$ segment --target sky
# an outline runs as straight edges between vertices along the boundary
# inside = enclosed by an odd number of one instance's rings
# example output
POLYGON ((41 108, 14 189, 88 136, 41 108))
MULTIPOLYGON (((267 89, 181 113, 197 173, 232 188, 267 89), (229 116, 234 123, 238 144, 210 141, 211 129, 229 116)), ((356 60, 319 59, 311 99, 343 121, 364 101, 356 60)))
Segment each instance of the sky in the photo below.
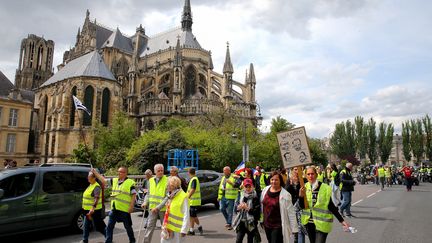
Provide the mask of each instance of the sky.
MULTIPOLYGON (((256 98, 264 118, 261 130, 268 131, 273 118, 280 116, 297 126, 305 126, 308 136, 319 138, 328 137, 334 129, 335 124, 359 116, 368 119, 372 117, 379 122, 393 123, 396 131, 400 133, 402 121, 419 118, 431 113, 432 99, 432 1, 420 0, 201 0, 191 0, 193 19, 192 31, 203 48, 212 51, 214 70, 221 73, 225 57, 226 42, 229 42, 235 81, 244 82, 246 69, 253 62, 257 81, 256 98)), ((181 25, 180 23, 184 0, 77 0, 73 1, 47 0, 34 1, 30 0, 0 0, 0 70, 13 82, 19 58, 19 47, 22 39, 31 33, 55 41, 54 65, 60 64, 64 52, 74 45, 77 32, 84 22, 86 10, 90 10, 90 18, 113 29, 118 27, 125 35, 133 35, 137 26, 142 24, 149 37, 181 25)))

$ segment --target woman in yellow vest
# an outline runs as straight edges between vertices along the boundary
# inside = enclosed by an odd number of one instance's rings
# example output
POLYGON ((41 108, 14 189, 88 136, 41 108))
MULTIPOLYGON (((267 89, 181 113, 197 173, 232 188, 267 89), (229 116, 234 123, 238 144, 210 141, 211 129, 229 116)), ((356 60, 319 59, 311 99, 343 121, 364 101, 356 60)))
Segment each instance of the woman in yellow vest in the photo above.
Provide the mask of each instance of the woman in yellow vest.
POLYGON ((177 177, 168 177, 168 190, 167 194, 168 200, 166 206, 166 210, 162 226, 161 237, 161 243, 177 243, 181 242, 186 235, 188 230, 189 220, 189 205, 188 196, 181 188, 181 180, 177 177))
POLYGON ((338 211, 338 209, 331 200, 332 190, 327 184, 319 182, 317 179, 317 172, 315 166, 309 166, 306 171, 306 175, 308 182, 300 191, 300 199, 299 201, 300 205, 303 209, 301 218, 301 222, 307 229, 309 239, 311 243, 322 243, 326 241, 327 235, 331 232, 333 219, 334 215, 346 230, 350 227, 349 223, 345 221, 338 211), (304 204, 304 197, 307 197, 308 209, 305 209, 304 204))
POLYGON ((88 177, 88 181, 90 184, 84 192, 83 194, 82 205, 83 211, 85 216, 84 220, 83 233, 83 238, 82 242, 87 243, 89 237, 90 225, 93 220, 96 230, 105 236, 105 230, 106 226, 102 216, 105 212, 102 209, 103 198, 102 197, 102 187, 96 181, 95 175, 91 172, 89 172, 88 177))

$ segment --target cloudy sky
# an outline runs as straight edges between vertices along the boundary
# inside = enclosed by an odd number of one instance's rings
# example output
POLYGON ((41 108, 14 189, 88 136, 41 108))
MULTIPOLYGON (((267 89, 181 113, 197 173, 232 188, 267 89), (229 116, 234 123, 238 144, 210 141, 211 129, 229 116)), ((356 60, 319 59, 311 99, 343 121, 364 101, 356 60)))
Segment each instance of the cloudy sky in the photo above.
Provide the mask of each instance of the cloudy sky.
MULTIPOLYGON (((260 105, 264 119, 262 130, 268 130, 272 118, 280 115, 296 125, 306 126, 308 134, 313 137, 326 137, 333 130, 334 124, 360 115, 366 118, 373 117, 377 120, 395 123, 396 131, 400 131, 401 121, 431 114, 432 98, 432 1, 413 0, 217 0, 191 0, 193 16, 193 32, 203 48, 212 51, 215 70, 221 72, 227 43, 229 40, 235 80, 243 82, 249 63, 254 63, 257 80, 257 100, 260 105)), ((118 28, 127 35, 132 35, 139 23, 145 27, 147 35, 151 36, 180 25, 180 18, 184 0, 79 0, 71 1, 49 0, 2 0, 0 4, 0 70, 13 82, 19 58, 19 46, 22 39, 31 33, 53 40, 55 44, 55 66, 61 62, 63 52, 74 44, 77 31, 84 21, 86 8, 90 10, 90 17, 111 28, 118 28)))

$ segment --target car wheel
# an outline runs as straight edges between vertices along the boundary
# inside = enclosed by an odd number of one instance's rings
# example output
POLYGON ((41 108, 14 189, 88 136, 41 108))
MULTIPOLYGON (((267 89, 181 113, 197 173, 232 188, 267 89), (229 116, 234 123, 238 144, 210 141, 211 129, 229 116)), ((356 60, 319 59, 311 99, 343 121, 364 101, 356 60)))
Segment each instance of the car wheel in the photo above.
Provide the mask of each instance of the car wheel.
POLYGON ((74 231, 78 232, 82 232, 84 227, 84 215, 80 212, 78 213, 77 213, 72 222, 71 226, 74 231))

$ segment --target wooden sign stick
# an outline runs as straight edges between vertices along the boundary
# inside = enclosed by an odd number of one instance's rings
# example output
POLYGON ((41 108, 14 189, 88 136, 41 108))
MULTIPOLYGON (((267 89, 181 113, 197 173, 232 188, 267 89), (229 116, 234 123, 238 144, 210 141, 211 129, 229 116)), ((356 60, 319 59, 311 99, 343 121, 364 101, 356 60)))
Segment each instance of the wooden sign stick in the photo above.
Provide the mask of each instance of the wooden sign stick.
MULTIPOLYGON (((303 166, 297 166, 298 172, 299 181, 301 188, 305 186, 303 176, 303 166)), ((304 197, 304 209, 308 209, 308 203, 306 195, 304 197)))

